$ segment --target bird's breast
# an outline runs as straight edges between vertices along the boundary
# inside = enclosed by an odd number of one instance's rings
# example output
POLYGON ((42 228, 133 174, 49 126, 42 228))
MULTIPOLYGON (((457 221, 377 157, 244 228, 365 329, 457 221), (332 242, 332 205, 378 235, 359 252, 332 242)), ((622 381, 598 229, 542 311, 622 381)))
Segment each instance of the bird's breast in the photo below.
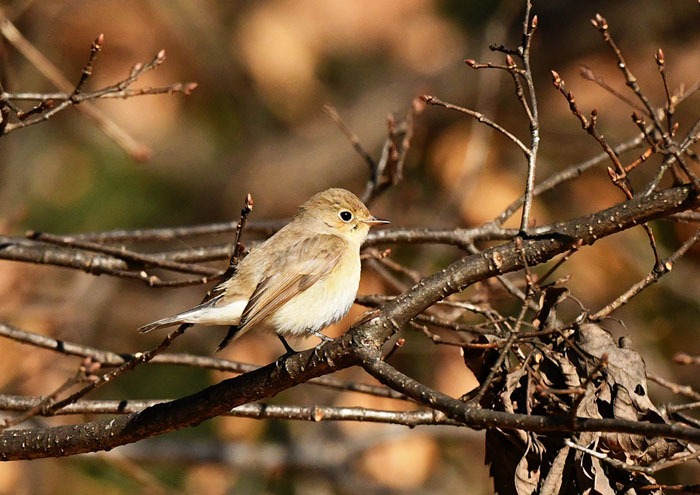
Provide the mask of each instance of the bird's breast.
POLYGON ((360 274, 360 261, 359 252, 351 256, 343 257, 329 274, 319 280, 309 288, 295 296, 274 313, 270 318, 272 324, 276 332, 285 335, 300 335, 312 330, 318 331, 339 320, 348 312, 354 301, 359 286, 360 274))

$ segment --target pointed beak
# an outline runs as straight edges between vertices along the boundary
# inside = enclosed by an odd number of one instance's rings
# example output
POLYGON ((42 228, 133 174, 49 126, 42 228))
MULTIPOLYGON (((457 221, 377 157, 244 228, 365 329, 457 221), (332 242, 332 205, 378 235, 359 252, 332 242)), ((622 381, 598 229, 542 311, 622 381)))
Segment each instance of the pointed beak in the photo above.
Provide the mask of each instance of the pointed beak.
POLYGON ((369 218, 361 221, 371 226, 377 225, 388 224, 390 223, 390 221, 381 219, 378 219, 374 217, 369 218))

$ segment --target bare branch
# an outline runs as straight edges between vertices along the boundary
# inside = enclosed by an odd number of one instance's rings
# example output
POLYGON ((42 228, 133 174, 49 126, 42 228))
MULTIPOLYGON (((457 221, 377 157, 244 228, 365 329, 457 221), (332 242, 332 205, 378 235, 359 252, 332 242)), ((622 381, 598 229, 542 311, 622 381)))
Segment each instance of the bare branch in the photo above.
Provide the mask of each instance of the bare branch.
MULTIPOLYGON (((324 421, 355 421, 397 424, 412 427, 423 425, 442 425, 462 426, 438 411, 431 410, 417 411, 403 411, 381 410, 359 407, 307 406, 266 403, 251 403, 238 406, 221 415, 232 417, 241 417, 261 420, 266 419, 296 420, 317 422, 324 421)), ((93 414, 130 414, 140 412, 150 407, 167 402, 163 400, 79 400, 57 411, 54 415, 93 414)), ((25 412, 35 409, 41 414, 45 415, 41 409, 43 398, 6 395, 0 395, 0 410, 25 412)))
POLYGON ((528 159, 531 151, 518 138, 495 122, 489 119, 482 114, 478 112, 445 102, 433 96, 427 95, 421 95, 421 99, 430 105, 440 106, 452 110, 467 114, 469 116, 501 133, 518 146, 525 156, 528 159))

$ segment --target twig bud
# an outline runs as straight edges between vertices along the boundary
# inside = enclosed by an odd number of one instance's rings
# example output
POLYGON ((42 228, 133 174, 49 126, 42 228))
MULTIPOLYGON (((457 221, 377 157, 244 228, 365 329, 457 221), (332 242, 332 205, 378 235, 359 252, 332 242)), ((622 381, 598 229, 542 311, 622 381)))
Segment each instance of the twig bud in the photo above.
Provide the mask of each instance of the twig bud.
POLYGON ((424 110, 426 106, 425 102, 419 98, 414 98, 412 102, 412 108, 415 115, 420 115, 424 110))
POLYGON ((538 24, 538 17, 536 14, 532 17, 531 24, 531 28, 532 30, 536 29, 536 28, 538 24))
POLYGON ((594 16, 596 17, 590 21, 593 25, 593 26, 602 31, 604 31, 608 30, 608 24, 606 19, 599 14, 598 13, 594 16))
POLYGON ((98 37, 94 40, 93 44, 96 50, 100 50, 104 42, 104 34, 102 33, 98 35, 98 37))
POLYGON ((515 66, 515 62, 513 58, 510 54, 507 54, 505 58, 506 59, 506 63, 508 67, 513 67, 515 66))
POLYGON ((193 91, 198 87, 198 83, 196 82, 185 83, 183 91, 185 95, 190 95, 192 91, 193 91))
POLYGON ((562 80, 557 71, 551 70, 552 79, 553 85, 554 85, 556 89, 560 89, 562 82, 562 80))
POLYGON ((476 61, 472 59, 467 59, 464 61, 469 67, 474 68, 476 64, 476 61))
POLYGON ((158 63, 162 63, 165 59, 165 55, 166 55, 165 49, 161 49, 158 53, 156 57, 158 63))
POLYGON ((659 48, 656 53, 654 57, 657 64, 659 68, 659 70, 663 70, 665 62, 665 59, 664 54, 661 48, 659 48))

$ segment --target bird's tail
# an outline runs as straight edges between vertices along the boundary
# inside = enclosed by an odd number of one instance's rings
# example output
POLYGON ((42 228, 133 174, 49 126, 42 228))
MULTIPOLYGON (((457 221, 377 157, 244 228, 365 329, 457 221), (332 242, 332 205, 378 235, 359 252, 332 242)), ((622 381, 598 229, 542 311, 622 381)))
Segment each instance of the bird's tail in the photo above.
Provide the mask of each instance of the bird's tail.
POLYGON ((139 333, 146 333, 161 328, 177 325, 183 323, 197 323, 201 321, 203 313, 213 307, 221 297, 219 296, 188 310, 181 313, 152 322, 139 328, 139 333))
POLYGON ((161 319, 143 326, 138 329, 140 333, 147 333, 157 329, 176 325, 182 323, 186 322, 182 319, 184 314, 180 314, 161 319))

